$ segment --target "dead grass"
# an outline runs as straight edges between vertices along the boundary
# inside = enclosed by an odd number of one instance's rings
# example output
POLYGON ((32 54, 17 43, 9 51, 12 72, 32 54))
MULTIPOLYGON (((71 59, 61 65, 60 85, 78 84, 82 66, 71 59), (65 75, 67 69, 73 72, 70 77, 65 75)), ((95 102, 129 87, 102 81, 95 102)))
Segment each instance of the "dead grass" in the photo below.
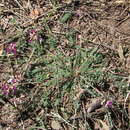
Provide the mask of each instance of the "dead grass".
POLYGON ((0 50, 0 86, 1 90, 0 99, 0 125, 1 129, 21 129, 29 130, 52 129, 63 130, 76 129, 101 130, 118 129, 127 130, 130 126, 129 115, 130 117, 130 97, 129 93, 130 89, 130 29, 130 15, 129 17, 130 8, 129 1, 92 1, 77 1, 65 0, 61 1, 55 0, 54 1, 50 0, 45 1, 39 0, 22 0, 3 0, 0 5, 0 41, 1 45, 0 50), (16 84, 17 90, 15 94, 6 96, 2 95, 2 84, 6 83, 12 77, 18 80, 16 84), (7 54, 6 49, 11 42, 15 42, 17 49, 17 55, 7 54), (104 107, 108 101, 112 102, 111 107, 104 107), (30 34, 30 30, 34 32, 30 34))

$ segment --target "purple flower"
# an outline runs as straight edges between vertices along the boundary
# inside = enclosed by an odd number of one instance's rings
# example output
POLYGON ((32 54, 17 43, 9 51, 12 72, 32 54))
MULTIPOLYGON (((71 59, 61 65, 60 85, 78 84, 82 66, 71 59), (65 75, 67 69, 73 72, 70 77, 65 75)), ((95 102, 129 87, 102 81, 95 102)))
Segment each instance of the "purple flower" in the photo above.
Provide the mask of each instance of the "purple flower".
POLYGON ((111 100, 108 100, 105 105, 105 107, 112 107, 113 103, 111 100))
POLYGON ((76 11, 76 16, 79 17, 83 16, 82 15, 82 12, 79 10, 76 11))
POLYGON ((29 43, 33 43, 31 42, 37 39, 37 30, 35 29, 31 29, 29 31, 28 29, 27 35, 28 39, 27 42, 29 43))
POLYGON ((11 88, 11 91, 14 95, 17 89, 16 86, 14 86, 11 88))
POLYGON ((38 38, 38 39, 41 44, 43 40, 43 39, 40 35, 38 38))
POLYGON ((11 89, 15 91, 16 90, 16 86, 12 86, 14 87, 11 89))
POLYGON ((29 38, 28 43, 32 43, 32 40, 30 39, 29 38))
POLYGON ((9 91, 9 86, 5 84, 3 84, 1 88, 3 96, 4 95, 8 95, 9 91))
POLYGON ((6 90, 2 91, 3 95, 5 95, 5 96, 9 94, 9 91, 4 91, 6 90))
POLYGON ((1 88, 2 94, 4 95, 15 94, 15 93, 17 89, 15 85, 11 85, 13 86, 7 84, 3 84, 1 88))
POLYGON ((16 49, 16 44, 17 43, 13 42, 9 44, 6 49, 6 51, 9 55, 11 53, 16 54, 17 50, 16 49))
POLYGON ((12 84, 17 82, 17 80, 12 78, 11 78, 6 82, 11 83, 12 83, 12 84))
POLYGON ((9 88, 9 86, 5 84, 1 86, 3 87, 0 89, 4 90, 8 90, 9 88))

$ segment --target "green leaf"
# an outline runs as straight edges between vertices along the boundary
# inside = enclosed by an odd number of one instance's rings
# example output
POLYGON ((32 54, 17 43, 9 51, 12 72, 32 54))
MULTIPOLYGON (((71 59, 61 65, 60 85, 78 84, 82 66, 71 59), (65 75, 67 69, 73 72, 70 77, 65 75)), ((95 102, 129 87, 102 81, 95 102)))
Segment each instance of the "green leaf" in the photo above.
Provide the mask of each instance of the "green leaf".
POLYGON ((61 23, 64 23, 68 21, 72 16, 72 14, 70 13, 65 13, 61 19, 60 20, 61 23))

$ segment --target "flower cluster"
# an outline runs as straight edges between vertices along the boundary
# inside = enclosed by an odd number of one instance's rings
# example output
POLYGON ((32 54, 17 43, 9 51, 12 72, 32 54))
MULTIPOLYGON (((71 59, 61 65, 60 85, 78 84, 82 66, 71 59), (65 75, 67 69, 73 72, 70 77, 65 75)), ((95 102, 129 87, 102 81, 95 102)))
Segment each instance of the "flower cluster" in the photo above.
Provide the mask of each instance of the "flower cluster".
POLYGON ((15 55, 17 51, 16 47, 16 43, 14 42, 12 42, 9 44, 8 45, 6 48, 6 52, 7 54, 11 54, 11 53, 15 55))
POLYGON ((37 31, 35 29, 31 29, 29 30, 27 36, 28 34, 28 42, 31 43, 32 41, 37 39, 37 31))
POLYGON ((105 105, 105 107, 109 107, 108 108, 112 107, 113 103, 111 100, 108 100, 105 105))
POLYGON ((16 88, 15 86, 10 87, 8 84, 3 84, 1 89, 2 91, 3 96, 4 95, 15 94, 16 88))
POLYGON ((11 94, 11 95, 15 94, 16 90, 17 90, 16 85, 17 81, 15 79, 11 79, 11 78, 6 82, 8 83, 3 83, 1 87, 1 91, 3 95, 7 96, 11 94))
POLYGON ((39 34, 38 35, 38 31, 35 29, 30 29, 29 31, 28 29, 27 36, 28 40, 27 41, 28 43, 32 43, 34 41, 39 41, 41 43, 43 40, 42 36, 39 34))

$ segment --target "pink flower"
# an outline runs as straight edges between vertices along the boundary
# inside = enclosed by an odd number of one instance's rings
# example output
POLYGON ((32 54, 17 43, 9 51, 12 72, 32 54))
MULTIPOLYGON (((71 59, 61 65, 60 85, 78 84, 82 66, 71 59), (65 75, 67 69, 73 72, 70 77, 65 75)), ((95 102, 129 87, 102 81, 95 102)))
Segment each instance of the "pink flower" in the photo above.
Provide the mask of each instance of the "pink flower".
POLYGON ((6 49, 6 51, 9 55, 11 53, 16 54, 17 50, 16 49, 16 44, 17 43, 13 42, 9 44, 6 49))
POLYGON ((105 107, 112 107, 113 103, 111 100, 108 100, 105 105, 105 107))
POLYGON ((31 29, 29 30, 28 30, 27 34, 28 40, 27 41, 28 43, 32 43, 33 41, 37 39, 37 30, 35 29, 31 29))
POLYGON ((15 94, 15 93, 17 89, 15 85, 11 85, 7 84, 4 83, 1 88, 1 90, 2 94, 6 96, 10 94, 15 94))

